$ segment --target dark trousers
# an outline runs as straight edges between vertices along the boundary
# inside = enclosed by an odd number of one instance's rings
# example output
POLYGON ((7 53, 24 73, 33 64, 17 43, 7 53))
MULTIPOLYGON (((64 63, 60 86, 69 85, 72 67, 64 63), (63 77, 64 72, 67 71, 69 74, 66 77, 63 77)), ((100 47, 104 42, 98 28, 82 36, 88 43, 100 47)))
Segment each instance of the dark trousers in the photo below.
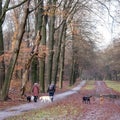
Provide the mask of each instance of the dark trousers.
POLYGON ((50 98, 51 96, 51 101, 53 101, 54 92, 52 91, 50 91, 49 94, 50 98))
POLYGON ((34 96, 34 102, 37 102, 38 96, 34 96))

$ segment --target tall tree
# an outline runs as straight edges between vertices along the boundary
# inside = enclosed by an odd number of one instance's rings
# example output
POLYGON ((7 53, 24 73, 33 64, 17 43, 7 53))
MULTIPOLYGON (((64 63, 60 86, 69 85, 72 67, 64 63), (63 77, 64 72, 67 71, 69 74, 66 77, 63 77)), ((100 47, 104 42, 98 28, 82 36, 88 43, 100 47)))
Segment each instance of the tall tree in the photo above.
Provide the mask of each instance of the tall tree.
POLYGON ((25 68, 22 79, 21 93, 21 95, 24 95, 26 90, 26 85, 28 81, 28 77, 29 69, 33 59, 35 58, 33 57, 38 57, 38 51, 41 39, 41 35, 40 31, 38 31, 36 37, 36 39, 34 49, 30 55, 26 63, 25 64, 25 68))
MULTIPOLYGON (((3 54, 4 56, 4 50, 3 37, 2 25, 4 20, 4 17, 2 17, 2 11, 3 13, 2 8, 2 0, 0 2, 0 79, 1 77, 0 82, 0 91, 2 90, 2 87, 4 83, 5 75, 5 69, 4 58, 3 54)), ((0 92, 0 96, 1 96, 1 92, 0 92)))
POLYGON ((58 44, 56 52, 55 50, 54 59, 53 63, 54 62, 53 68, 52 81, 52 82, 56 84, 57 80, 58 66, 59 62, 59 58, 61 50, 61 47, 63 35, 64 31, 65 33, 64 29, 65 31, 66 20, 63 20, 63 23, 59 32, 60 34, 59 33, 58 44))
POLYGON ((62 43, 61 47, 60 60, 59 74, 59 88, 62 88, 63 84, 63 81, 64 77, 63 79, 64 73, 64 69, 65 55, 65 44, 66 36, 67 24, 66 24, 63 31, 62 43))
POLYGON ((10 83, 12 76, 16 61, 17 61, 18 56, 20 48, 20 47, 22 40, 25 30, 26 21, 29 13, 29 8, 30 0, 28 0, 25 5, 26 5, 24 11, 24 15, 22 20, 23 20, 21 23, 21 24, 17 38, 17 39, 14 50, 13 49, 13 53, 10 59, 10 63, 9 63, 5 79, 5 82, 2 89, 1 99, 4 100, 8 98, 8 95, 10 83))
MULTIPOLYGON (((43 55, 39 57, 41 58, 40 61, 39 70, 40 72, 39 76, 41 87, 41 91, 44 92, 45 92, 45 88, 47 88, 48 87, 45 80, 45 62, 46 54, 40 54, 43 55)), ((48 16, 47 14, 44 14, 43 19, 42 28, 41 32, 42 32, 41 47, 41 52, 44 51, 46 51, 46 28, 48 16)))
MULTIPOLYGON (((35 25, 36 23, 35 29, 36 33, 37 31, 41 31, 42 27, 42 23, 43 19, 42 21, 43 15, 43 0, 37 0, 39 1, 35 1, 35 2, 36 7, 38 7, 36 11, 36 17, 35 15, 36 21, 36 22, 35 25)), ((34 59, 32 61, 32 68, 31 66, 32 70, 31 68, 31 74, 33 83, 37 82, 41 82, 39 80, 39 62, 38 57, 34 57, 34 59)))
POLYGON ((54 51, 53 50, 54 44, 54 40, 55 26, 55 16, 56 4, 56 0, 50 1, 52 0, 49 0, 49 7, 50 5, 49 14, 49 24, 48 22, 49 26, 49 35, 48 48, 49 52, 48 50, 47 64, 47 80, 48 84, 47 82, 48 86, 50 84, 52 80, 51 81, 52 77, 52 72, 53 58, 54 51))

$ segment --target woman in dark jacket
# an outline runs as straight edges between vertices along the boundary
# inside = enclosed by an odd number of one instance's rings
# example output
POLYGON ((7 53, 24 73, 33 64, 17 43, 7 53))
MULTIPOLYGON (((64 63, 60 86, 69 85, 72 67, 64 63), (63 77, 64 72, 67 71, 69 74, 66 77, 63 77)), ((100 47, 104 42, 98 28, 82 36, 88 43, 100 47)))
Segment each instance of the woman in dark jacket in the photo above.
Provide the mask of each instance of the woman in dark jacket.
POLYGON ((50 97, 51 97, 51 101, 53 101, 53 97, 55 92, 55 86, 56 85, 53 84, 49 85, 47 92, 48 92, 50 97))

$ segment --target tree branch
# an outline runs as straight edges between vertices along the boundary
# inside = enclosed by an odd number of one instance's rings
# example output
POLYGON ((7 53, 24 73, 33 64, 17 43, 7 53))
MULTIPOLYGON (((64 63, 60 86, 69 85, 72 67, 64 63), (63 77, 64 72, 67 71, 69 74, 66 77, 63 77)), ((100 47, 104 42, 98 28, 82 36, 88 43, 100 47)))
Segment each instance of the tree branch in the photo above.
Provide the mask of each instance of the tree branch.
POLYGON ((20 6, 29 0, 25 0, 17 5, 13 6, 9 8, 8 8, 10 1, 11 0, 7 0, 2 10, 2 13, 0 17, 0 20, 2 20, 2 23, 4 21, 5 17, 7 11, 15 8, 20 6))

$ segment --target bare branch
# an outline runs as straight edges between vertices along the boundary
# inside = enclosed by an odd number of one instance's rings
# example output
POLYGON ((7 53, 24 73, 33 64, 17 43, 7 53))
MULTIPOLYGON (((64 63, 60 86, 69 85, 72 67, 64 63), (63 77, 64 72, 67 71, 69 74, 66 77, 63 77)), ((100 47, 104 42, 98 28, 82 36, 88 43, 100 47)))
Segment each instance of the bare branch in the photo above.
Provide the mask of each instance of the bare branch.
POLYGON ((8 8, 10 1, 11 0, 7 0, 3 8, 2 13, 0 17, 0 20, 4 21, 5 17, 7 11, 15 8, 20 6, 29 0, 25 0, 17 5, 16 5, 12 7, 8 8))
POLYGON ((98 2, 102 5, 107 9, 109 15, 113 20, 114 22, 114 18, 111 14, 108 7, 103 3, 101 1, 97 0, 96 1, 98 2))
POLYGON ((17 5, 15 5, 7 9, 7 11, 13 9, 14 9, 20 6, 29 0, 24 0, 24 1, 20 3, 17 5))

